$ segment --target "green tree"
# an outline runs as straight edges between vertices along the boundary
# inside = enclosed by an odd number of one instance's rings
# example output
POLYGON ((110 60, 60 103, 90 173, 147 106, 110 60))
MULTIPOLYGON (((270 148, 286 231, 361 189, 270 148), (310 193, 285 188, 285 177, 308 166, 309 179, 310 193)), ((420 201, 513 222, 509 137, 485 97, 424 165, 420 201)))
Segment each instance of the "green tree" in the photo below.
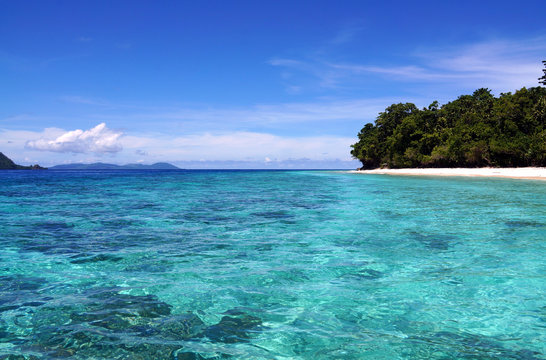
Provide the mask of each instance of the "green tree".
POLYGON ((366 124, 358 135, 358 142, 352 145, 351 154, 362 162, 363 168, 388 167, 445 167, 462 166, 466 167, 489 166, 545 166, 546 158, 546 88, 542 87, 523 88, 513 93, 503 93, 497 98, 486 88, 478 89, 471 95, 463 95, 441 107, 435 100, 428 108, 418 109, 414 104, 406 103, 393 104, 380 113, 374 124, 366 124))

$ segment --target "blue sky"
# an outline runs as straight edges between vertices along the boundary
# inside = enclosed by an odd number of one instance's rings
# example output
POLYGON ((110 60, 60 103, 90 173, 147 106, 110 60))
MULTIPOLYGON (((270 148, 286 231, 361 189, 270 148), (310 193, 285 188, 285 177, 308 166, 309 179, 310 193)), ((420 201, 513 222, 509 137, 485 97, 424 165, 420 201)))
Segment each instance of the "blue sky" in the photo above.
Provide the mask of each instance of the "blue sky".
POLYGON ((424 107, 436 99, 443 103, 484 86, 497 94, 536 85, 546 54, 546 1, 507 1, 359 1, 28 1, 0 1, 0 150, 20 164, 37 163, 47 166, 64 163, 101 161, 115 163, 168 161, 185 167, 312 167, 355 167, 358 163, 350 159, 349 151, 359 129, 387 106, 396 102, 411 102, 424 107))

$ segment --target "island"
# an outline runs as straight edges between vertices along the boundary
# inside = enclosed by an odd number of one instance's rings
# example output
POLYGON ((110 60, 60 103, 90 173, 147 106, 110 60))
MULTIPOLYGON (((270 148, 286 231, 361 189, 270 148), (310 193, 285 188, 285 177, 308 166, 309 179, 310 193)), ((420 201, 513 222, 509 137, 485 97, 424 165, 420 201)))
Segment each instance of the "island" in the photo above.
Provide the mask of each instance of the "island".
POLYGON ((24 166, 16 164, 9 158, 1 152, 0 153, 0 170, 43 170, 47 169, 42 167, 37 164, 29 166, 24 166))
POLYGON ((366 124, 358 134, 358 142, 352 145, 351 155, 363 164, 359 170, 382 169, 450 168, 501 168, 546 167, 546 88, 540 87, 524 88, 512 93, 503 93, 496 97, 486 88, 477 89, 472 95, 463 95, 441 107, 436 100, 426 108, 420 109, 411 103, 403 103, 393 104, 380 113, 375 122, 366 124))

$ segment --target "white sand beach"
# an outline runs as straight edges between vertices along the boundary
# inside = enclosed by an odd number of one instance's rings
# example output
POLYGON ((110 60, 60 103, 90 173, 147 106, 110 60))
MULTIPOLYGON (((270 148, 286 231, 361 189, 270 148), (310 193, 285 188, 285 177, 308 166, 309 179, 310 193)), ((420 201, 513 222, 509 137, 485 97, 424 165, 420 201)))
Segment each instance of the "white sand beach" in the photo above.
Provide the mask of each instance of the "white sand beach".
POLYGON ((438 176, 458 176, 481 177, 502 177, 507 178, 530 179, 546 180, 546 167, 522 167, 520 168, 417 168, 393 169, 354 170, 349 172, 360 174, 375 174, 398 175, 438 176))

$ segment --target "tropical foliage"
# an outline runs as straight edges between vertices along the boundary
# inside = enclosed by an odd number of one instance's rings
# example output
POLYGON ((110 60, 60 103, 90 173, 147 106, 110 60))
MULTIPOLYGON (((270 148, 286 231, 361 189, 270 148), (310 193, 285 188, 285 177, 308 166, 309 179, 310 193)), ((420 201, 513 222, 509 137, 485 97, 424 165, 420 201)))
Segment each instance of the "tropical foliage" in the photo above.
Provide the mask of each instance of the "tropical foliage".
POLYGON ((380 113, 374 124, 367 123, 358 134, 358 142, 352 145, 351 155, 362 162, 363 168, 387 167, 392 168, 417 167, 478 167, 487 166, 508 167, 531 166, 546 166, 546 88, 539 87, 521 89, 513 93, 504 93, 497 97, 493 96, 490 90, 484 88, 477 90, 471 95, 464 95, 442 106, 436 101, 426 108, 419 109, 412 103, 393 104, 380 113))

